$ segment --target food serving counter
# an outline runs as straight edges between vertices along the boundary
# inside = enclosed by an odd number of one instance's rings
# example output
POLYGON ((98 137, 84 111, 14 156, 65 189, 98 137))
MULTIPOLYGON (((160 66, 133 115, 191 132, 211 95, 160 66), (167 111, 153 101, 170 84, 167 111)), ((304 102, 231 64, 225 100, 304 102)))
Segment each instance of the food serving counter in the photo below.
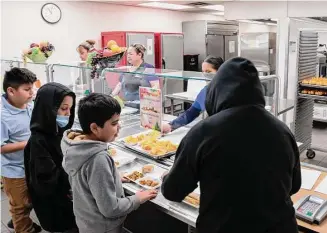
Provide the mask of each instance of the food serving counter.
MULTIPOLYGON (((150 226, 141 232, 193 232, 198 214, 198 209, 188 204, 172 202, 165 199, 162 195, 159 187, 159 194, 154 200, 150 201, 151 204, 146 205, 145 210, 141 208, 130 215, 126 221, 126 226, 128 230, 136 232, 138 228, 134 228, 143 221, 145 225, 148 220, 147 219, 149 216, 152 222, 157 220, 153 219, 153 215, 160 215, 160 222, 159 220, 160 227, 156 226, 156 230, 150 226), (172 219, 178 220, 180 222, 172 221, 172 219), (166 228, 169 225, 169 231, 166 228), (129 224, 130 220, 133 224, 129 224), (139 218, 141 214, 142 219, 139 218)), ((173 164, 174 156, 168 158, 157 160, 151 159, 124 146, 121 140, 133 134, 146 133, 148 130, 140 128, 139 124, 135 122, 135 124, 123 127, 117 140, 108 147, 116 147, 117 149, 125 152, 132 156, 135 156, 135 160, 131 163, 118 168, 119 172, 123 175, 138 167, 139 168, 147 164, 152 164, 159 167, 164 170, 168 171, 173 164)), ((327 223, 326 219, 321 225, 309 224, 298 219, 298 223, 300 230, 314 232, 318 232, 327 233, 327 223)), ((164 139, 172 140, 176 143, 181 140, 191 127, 190 125, 179 129, 164 137, 164 139)), ((327 199, 327 195, 322 194, 309 190, 301 189, 297 194, 292 197, 294 203, 304 196, 309 194, 313 194, 321 197, 327 199)), ((123 186, 127 194, 131 195, 144 188, 136 183, 131 182, 129 183, 124 183, 123 186)), ((326 175, 327 170, 319 167, 314 167, 307 164, 302 164, 302 168, 318 170, 322 171, 320 178, 316 181, 315 188, 326 175)), ((165 119, 171 120, 171 116, 166 115, 165 119)))
MULTIPOLYGON (((128 216, 125 224, 126 228, 133 232, 153 233, 154 232, 161 233, 187 232, 193 230, 189 226, 194 227, 198 213, 198 209, 186 203, 176 203, 166 200, 159 191, 157 198, 143 205, 136 211, 128 216)), ((194 80, 207 83, 211 78, 199 72, 191 72, 157 69, 153 69, 139 70, 131 72, 128 68, 107 68, 102 71, 101 79, 92 81, 92 91, 104 93, 110 93, 119 80, 119 76, 123 74, 128 74, 138 76, 155 76, 159 77, 160 87, 164 96, 163 103, 164 108, 168 107, 164 102, 169 102, 169 96, 176 94, 166 89, 166 78, 175 79, 181 82, 185 80, 194 80)), ((125 137, 146 131, 140 128, 140 117, 137 110, 130 108, 124 107, 121 116, 122 126, 119 139, 111 145, 129 156, 135 157, 134 162, 119 167, 118 170, 123 173, 127 172, 135 166, 139 168, 146 164, 152 164, 162 171, 168 171, 171 167, 174 161, 174 156, 167 158, 154 160, 126 147, 119 140, 125 137)), ((89 82, 85 85, 82 81, 76 82, 79 80, 86 80, 83 76, 89 74, 89 72, 85 72, 88 68, 71 65, 53 64, 28 64, 27 65, 31 71, 38 73, 38 78, 44 80, 43 84, 49 81, 59 82, 71 87, 77 93, 79 98, 84 96, 90 87, 89 82)), ((276 116, 288 111, 294 107, 293 101, 279 99, 277 92, 275 96, 267 100, 268 105, 272 106, 271 112, 276 116)), ((174 132, 164 138, 173 140, 176 144, 196 122, 195 120, 193 123, 174 132)), ((313 231, 327 233, 326 222, 319 226, 313 225, 298 221, 299 225, 305 228, 313 231)), ((123 184, 127 194, 133 194, 139 190, 143 189, 143 187, 133 182, 123 184)), ((5 65, 9 62, 11 66, 23 66, 22 62, 16 60, 12 61, 2 60, 0 64, 5 65)), ((293 196, 292 200, 296 201, 308 192, 301 189, 299 193, 293 196)), ((169 121, 175 118, 173 115, 164 115, 164 120, 169 121)), ((78 120, 77 118, 74 127, 79 128, 78 120)), ((175 109, 174 103, 170 106, 175 109)), ((304 163, 303 166, 309 166, 304 163)))

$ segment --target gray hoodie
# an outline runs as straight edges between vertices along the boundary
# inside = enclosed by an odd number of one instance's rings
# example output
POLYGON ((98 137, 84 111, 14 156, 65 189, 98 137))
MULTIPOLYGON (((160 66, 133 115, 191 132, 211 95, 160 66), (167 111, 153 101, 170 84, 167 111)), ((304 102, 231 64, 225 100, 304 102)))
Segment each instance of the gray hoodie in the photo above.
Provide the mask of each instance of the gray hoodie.
POLYGON ((125 219, 126 215, 139 207, 140 202, 136 196, 126 197, 125 198, 120 176, 111 157, 107 155, 107 144, 103 142, 86 140, 78 141, 73 141, 66 136, 70 131, 65 131, 61 146, 64 156, 63 161, 63 168, 69 174, 73 195, 73 201, 74 213, 76 217, 76 221, 80 233, 101 233, 114 232, 121 227, 125 219))

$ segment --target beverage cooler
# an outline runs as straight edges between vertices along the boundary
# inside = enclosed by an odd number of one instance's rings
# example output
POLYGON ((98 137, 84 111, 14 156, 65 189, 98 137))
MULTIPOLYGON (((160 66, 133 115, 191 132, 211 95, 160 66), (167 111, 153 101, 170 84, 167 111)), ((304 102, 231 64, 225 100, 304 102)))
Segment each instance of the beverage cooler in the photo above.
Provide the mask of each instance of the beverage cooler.
MULTIPOLYGON (((155 33, 155 52, 156 68, 160 69, 183 70, 183 53, 184 39, 183 34, 179 33, 155 33)), ((163 95, 177 93, 183 91, 183 80, 171 79, 166 79, 164 83, 163 82, 164 88, 163 95)), ((170 105, 170 101, 166 101, 166 99, 164 105, 166 110, 170 111, 171 106, 170 105)), ((174 107, 176 110, 181 109, 181 102, 176 102, 174 107)))
MULTIPOLYGON (((102 47, 105 48, 109 40, 115 40, 120 47, 128 47, 134 44, 141 44, 146 47, 146 52, 144 55, 144 61, 155 66, 155 38, 154 33, 148 32, 141 32, 121 31, 114 31, 110 32, 101 32, 101 39, 102 47)), ((119 81, 119 74, 107 73, 111 76, 106 77, 108 82, 109 88, 114 88, 119 81)), ((119 66, 123 66, 128 65, 126 55, 125 55, 119 64, 119 66)))

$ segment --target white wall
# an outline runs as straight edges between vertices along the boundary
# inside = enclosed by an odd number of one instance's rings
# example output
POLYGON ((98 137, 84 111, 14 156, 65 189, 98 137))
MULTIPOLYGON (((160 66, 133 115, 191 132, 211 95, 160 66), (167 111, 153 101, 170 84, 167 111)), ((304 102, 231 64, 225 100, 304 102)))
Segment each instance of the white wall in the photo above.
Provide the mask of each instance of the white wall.
POLYGON ((319 17, 326 16, 327 1, 317 1, 313 0, 307 1, 302 1, 288 0, 280 1, 263 0, 259 1, 224 1, 225 11, 225 18, 229 20, 244 19, 257 19, 272 18, 295 17, 319 17))
POLYGON ((182 21, 197 20, 224 20, 219 16, 180 12, 137 7, 115 5, 95 2, 67 2, 59 1, 55 3, 62 9, 62 19, 58 24, 52 25, 47 24, 42 18, 40 14, 41 8, 45 2, 33 1, 2 1, 1 19, 1 58, 11 58, 15 56, 20 56, 21 50, 28 47, 31 42, 39 42, 46 39, 55 45, 56 51, 48 61, 52 63, 60 61, 71 61, 79 59, 75 48, 82 42, 87 39, 94 39, 99 41, 98 46, 100 45, 100 33, 104 31, 141 31, 164 32, 182 32, 182 21))

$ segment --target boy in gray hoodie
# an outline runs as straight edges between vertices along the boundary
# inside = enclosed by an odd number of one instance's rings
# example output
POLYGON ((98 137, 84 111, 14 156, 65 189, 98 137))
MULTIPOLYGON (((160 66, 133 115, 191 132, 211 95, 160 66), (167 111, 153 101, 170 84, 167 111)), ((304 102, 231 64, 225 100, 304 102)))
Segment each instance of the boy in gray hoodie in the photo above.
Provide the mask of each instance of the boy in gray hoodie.
POLYGON ((116 168, 113 159, 107 154, 107 142, 113 142, 119 133, 119 118, 121 110, 119 103, 113 97, 102 94, 94 93, 82 99, 79 103, 78 115, 81 127, 84 132, 72 131, 66 131, 63 138, 61 146, 64 155, 63 162, 63 166, 65 170, 69 175, 73 194, 73 205, 77 223, 80 233, 118 233, 122 232, 123 224, 127 214, 138 208, 140 204, 156 197, 158 191, 152 190, 137 192, 135 196, 125 197, 122 185, 122 180, 116 168))

